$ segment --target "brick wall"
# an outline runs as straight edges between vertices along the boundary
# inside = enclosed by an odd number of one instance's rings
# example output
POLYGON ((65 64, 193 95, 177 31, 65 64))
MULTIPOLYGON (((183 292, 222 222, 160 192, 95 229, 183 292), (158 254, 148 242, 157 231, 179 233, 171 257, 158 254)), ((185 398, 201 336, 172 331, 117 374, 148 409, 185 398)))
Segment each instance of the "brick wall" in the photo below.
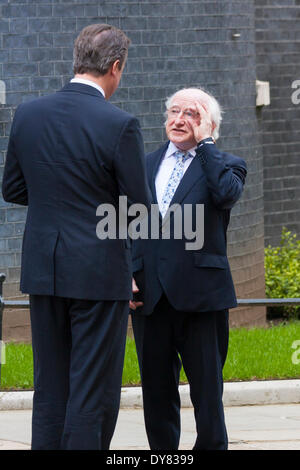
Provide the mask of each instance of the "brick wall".
MULTIPOLYGON (((247 160, 249 171, 246 188, 242 199, 233 211, 228 239, 228 246, 233 275, 239 297, 260 297, 264 295, 263 240, 263 171, 261 146, 255 104, 255 35, 254 0, 198 1, 175 0, 171 2, 157 1, 54 1, 6 2, 2 0, 0 4, 1 13, 0 26, 0 78, 5 81, 7 89, 7 106, 0 106, 0 167, 3 163, 12 115, 19 102, 59 89, 72 75, 72 52, 73 42, 79 31, 88 24, 98 22, 107 22, 115 25, 127 32, 132 41, 127 65, 120 86, 112 101, 122 108, 137 115, 141 122, 147 152, 156 148, 164 141, 163 119, 164 103, 166 97, 181 87, 192 86, 204 86, 219 99, 225 111, 221 131, 219 147, 241 156, 247 160), (232 33, 240 33, 240 38, 234 39, 232 33)), ((20 243, 26 210, 5 204, 1 200, 0 207, 1 269, 8 273, 7 295, 17 295, 20 261, 20 243)), ((264 309, 238 309, 231 313, 232 324, 243 323, 256 323, 264 320, 264 309)))
POLYGON ((291 97, 294 90, 291 86, 295 80, 300 80, 300 51, 299 47, 300 33, 299 21, 300 15, 300 0, 256 0, 256 38, 257 76, 259 80, 265 80, 270 82, 271 104, 263 109, 260 114, 264 160, 264 198, 265 220, 265 244, 278 245, 283 225, 300 235, 300 104, 293 104, 291 97))

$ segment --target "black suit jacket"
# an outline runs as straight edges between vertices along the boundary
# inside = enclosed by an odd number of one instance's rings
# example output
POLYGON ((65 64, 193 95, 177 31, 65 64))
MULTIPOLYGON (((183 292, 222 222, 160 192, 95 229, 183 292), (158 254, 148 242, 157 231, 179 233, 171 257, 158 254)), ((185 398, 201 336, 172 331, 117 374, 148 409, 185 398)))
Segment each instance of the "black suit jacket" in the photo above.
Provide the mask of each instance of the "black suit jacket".
MULTIPOLYGON (((227 153, 220 152, 214 144, 205 144, 197 149, 197 153, 184 175, 171 201, 171 205, 176 204, 191 204, 193 208, 193 225, 195 229, 195 204, 204 204, 204 243, 201 249, 191 251, 185 249, 187 240, 183 233, 182 239, 175 239, 172 232, 172 213, 170 227, 170 239, 162 239, 161 233, 159 239, 144 240, 140 239, 133 242, 133 265, 134 277, 140 290, 135 300, 142 300, 145 304, 136 310, 137 314, 151 314, 163 291, 175 310, 196 312, 219 310, 236 306, 236 297, 226 252, 226 233, 230 217, 230 210, 242 194, 247 171, 245 160, 227 153)), ((148 179, 155 203, 156 201, 155 179, 161 161, 167 149, 168 143, 146 157, 148 179)), ((160 229, 162 234, 164 221, 160 220, 160 229)), ((149 218, 149 228, 151 223, 149 218)))
POLYGON ((96 208, 103 203, 111 203, 118 210, 119 195, 126 195, 130 203, 142 203, 148 206, 150 202, 150 192, 147 185, 142 137, 137 119, 106 101, 100 92, 91 86, 75 83, 70 83, 58 92, 18 106, 13 121, 6 160, 2 188, 3 196, 6 201, 29 206, 28 210, 22 251, 21 288, 24 293, 49 295, 94 300, 126 300, 131 298, 131 259, 129 245, 126 240, 113 239, 101 240, 96 237, 96 226, 100 219, 96 215, 96 208))

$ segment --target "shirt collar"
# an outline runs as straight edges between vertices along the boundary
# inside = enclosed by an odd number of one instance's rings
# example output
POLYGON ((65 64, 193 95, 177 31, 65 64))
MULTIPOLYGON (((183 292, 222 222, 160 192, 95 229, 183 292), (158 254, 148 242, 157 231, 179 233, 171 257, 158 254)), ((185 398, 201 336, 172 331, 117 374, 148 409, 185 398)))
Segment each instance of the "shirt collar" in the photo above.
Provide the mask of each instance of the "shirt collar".
MULTIPOLYGON (((178 149, 174 143, 170 141, 166 152, 165 154, 165 158, 168 158, 174 155, 175 151, 176 152, 181 149, 178 149)), ((196 146, 188 150, 188 151, 191 155, 193 158, 196 154, 196 150, 195 152, 196 146)))
POLYGON ((91 86, 95 88, 99 91, 101 92, 105 99, 105 93, 103 89, 99 85, 94 82, 90 80, 79 78, 74 78, 69 82, 74 83, 79 83, 91 86))

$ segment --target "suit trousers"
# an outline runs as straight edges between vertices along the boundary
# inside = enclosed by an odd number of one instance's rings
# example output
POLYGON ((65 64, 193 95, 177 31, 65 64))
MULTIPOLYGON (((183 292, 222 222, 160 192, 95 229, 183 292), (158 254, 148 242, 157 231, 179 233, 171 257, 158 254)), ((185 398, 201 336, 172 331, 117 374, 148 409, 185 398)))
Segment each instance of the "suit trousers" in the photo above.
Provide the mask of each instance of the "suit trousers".
POLYGON ((223 389, 223 381, 222 370, 227 356, 229 330, 228 323, 228 310, 209 312, 190 312, 176 311, 170 304, 164 294, 150 316, 143 316, 132 312, 132 320, 142 380, 145 425, 149 443, 151 450, 178 450, 180 435, 180 397, 178 388, 181 365, 183 365, 190 387, 190 394, 195 416, 197 436, 193 450, 227 450, 228 442, 222 399, 223 389))
POLYGON ((41 295, 30 295, 30 307, 34 364, 34 389, 32 427, 32 450, 74 450, 93 450, 108 449, 113 435, 119 410, 123 366, 128 318, 128 301, 95 301, 71 299, 61 297, 41 295))

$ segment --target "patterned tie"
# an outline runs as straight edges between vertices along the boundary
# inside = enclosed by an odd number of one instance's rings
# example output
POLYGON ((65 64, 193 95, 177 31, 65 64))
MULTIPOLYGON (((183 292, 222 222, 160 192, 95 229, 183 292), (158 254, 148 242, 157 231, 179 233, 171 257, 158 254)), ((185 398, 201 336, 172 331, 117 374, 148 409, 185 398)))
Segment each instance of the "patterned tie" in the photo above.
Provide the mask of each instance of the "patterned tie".
POLYGON ((180 151, 176 151, 174 155, 176 158, 176 163, 173 169, 167 185, 164 192, 162 200, 162 206, 161 211, 162 217, 164 217, 168 209, 170 203, 179 184, 182 178, 184 171, 184 164, 187 159, 190 155, 189 153, 185 154, 180 151))

